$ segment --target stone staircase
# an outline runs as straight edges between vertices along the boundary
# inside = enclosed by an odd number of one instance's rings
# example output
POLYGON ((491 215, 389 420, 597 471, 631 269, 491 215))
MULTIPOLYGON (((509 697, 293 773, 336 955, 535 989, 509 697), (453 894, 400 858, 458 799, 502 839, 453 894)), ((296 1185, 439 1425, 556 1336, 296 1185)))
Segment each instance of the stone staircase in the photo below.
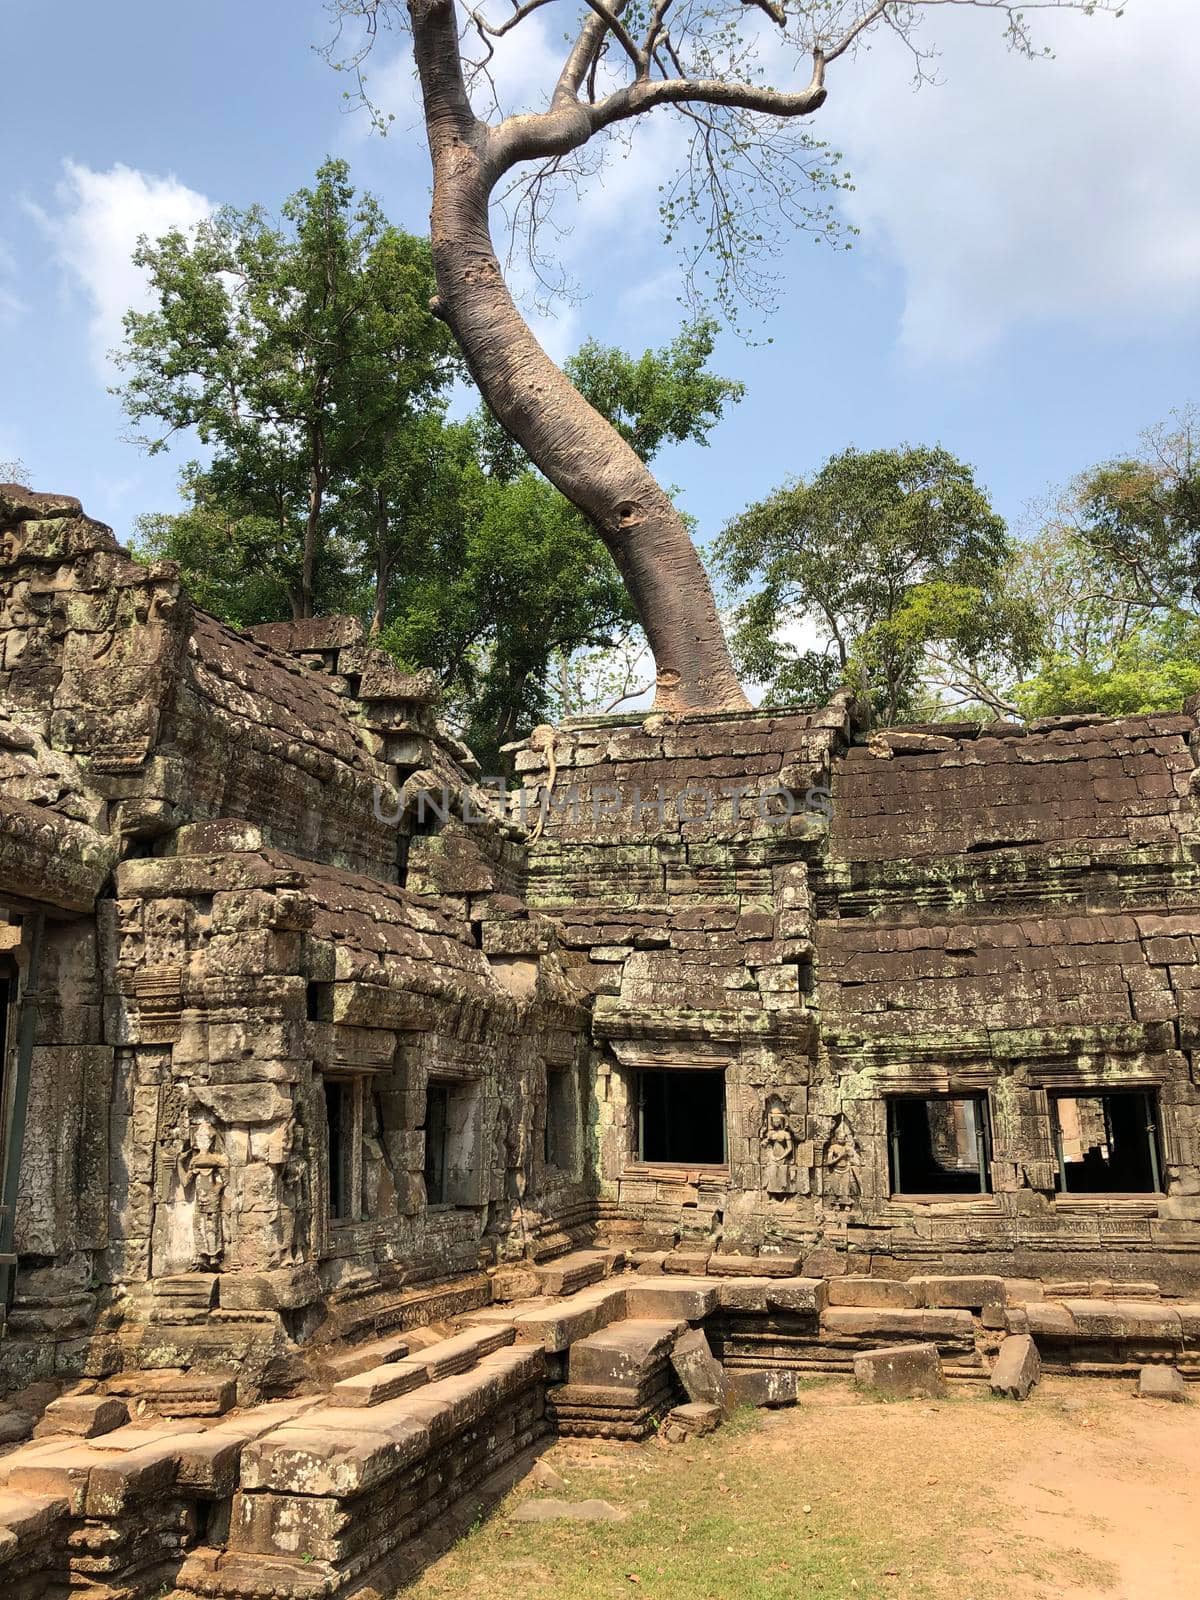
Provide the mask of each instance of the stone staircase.
POLYGON ((681 1406, 680 1350, 689 1340, 706 1362, 710 1344, 735 1390, 773 1403, 795 1397, 798 1373, 847 1373, 880 1346, 923 1348, 948 1380, 985 1381, 1006 1338, 1029 1334, 1048 1371, 1124 1374, 1158 1363, 1200 1380, 1200 1302, 1164 1299, 1152 1283, 1044 1282, 987 1275, 806 1277, 796 1258, 579 1251, 503 1279, 538 1289, 526 1298, 472 1307, 443 1294, 428 1301, 430 1310, 461 1308, 441 1320, 384 1332, 364 1318, 361 1342, 326 1348, 315 1366, 323 1392, 234 1410, 230 1374, 131 1373, 49 1405, 33 1439, 0 1457, 0 1575, 12 1600, 66 1600, 68 1593, 127 1600, 267 1600, 268 1596, 333 1597, 369 1584, 382 1592, 407 1580, 428 1555, 429 1530, 460 1508, 487 1503, 545 1433, 639 1441, 668 1419, 690 1410, 720 1415, 714 1405, 681 1406), (145 1414, 130 1423, 125 1400, 145 1414))

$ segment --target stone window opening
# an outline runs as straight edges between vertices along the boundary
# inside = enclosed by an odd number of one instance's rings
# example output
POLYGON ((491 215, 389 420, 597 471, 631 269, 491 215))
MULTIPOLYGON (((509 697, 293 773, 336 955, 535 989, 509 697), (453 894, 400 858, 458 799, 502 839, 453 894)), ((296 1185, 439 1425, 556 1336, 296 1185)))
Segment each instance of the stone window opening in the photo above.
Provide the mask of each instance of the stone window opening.
POLYGON ((1061 1194, 1117 1193, 1124 1194, 1162 1192, 1162 1169, 1156 1095, 1152 1090, 1139 1089, 1102 1092, 1061 1093, 1050 1096, 1057 1167, 1056 1190, 1061 1194))
POLYGON ((326 1159, 328 1217, 333 1224, 349 1224, 369 1220, 371 1214, 364 1149, 369 1085, 362 1075, 326 1075, 323 1081, 327 1142, 326 1159))
POLYGON ((425 1143, 423 1171, 427 1209, 444 1209, 480 1206, 484 1196, 484 1168, 482 1144, 482 1089, 479 1080, 431 1079, 427 1085, 423 1126, 425 1143))
POLYGON ((942 1095, 934 1097, 903 1096, 888 1100, 890 1190, 893 1195, 974 1195, 991 1193, 991 1134, 986 1095, 942 1095))
POLYGON ((650 1165, 721 1166, 728 1161, 725 1107, 725 1071, 711 1070, 669 1069, 665 1070, 640 1070, 635 1073, 637 1161, 650 1165))
POLYGON ((565 1067, 548 1066, 546 1070, 546 1093, 545 1124, 543 1132, 543 1158, 545 1166, 560 1171, 572 1171, 575 1165, 578 1119, 576 1113, 571 1070, 565 1067))
POLYGON ((333 984, 325 982, 308 982, 306 986, 306 1020, 312 1022, 332 1022, 333 984))

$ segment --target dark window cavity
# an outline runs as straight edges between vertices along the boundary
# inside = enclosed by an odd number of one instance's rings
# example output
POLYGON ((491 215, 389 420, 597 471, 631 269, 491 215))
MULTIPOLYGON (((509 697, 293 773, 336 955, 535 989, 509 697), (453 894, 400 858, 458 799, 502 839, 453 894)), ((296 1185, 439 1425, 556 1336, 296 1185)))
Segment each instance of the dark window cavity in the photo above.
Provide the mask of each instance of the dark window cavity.
POLYGON ((642 1162, 690 1165, 717 1165, 726 1162, 725 1087, 723 1070, 640 1070, 636 1075, 637 1113, 637 1155, 642 1162))
POLYGON ((903 1097, 888 1101, 890 1181, 892 1194, 974 1194, 990 1192, 991 1136, 985 1095, 949 1095, 929 1098, 903 1097))
POLYGON ((1128 1090, 1104 1093, 1058 1094, 1051 1099, 1058 1172, 1058 1191, 1064 1193, 1152 1193, 1161 1191, 1161 1169, 1156 1095, 1150 1090, 1128 1090))

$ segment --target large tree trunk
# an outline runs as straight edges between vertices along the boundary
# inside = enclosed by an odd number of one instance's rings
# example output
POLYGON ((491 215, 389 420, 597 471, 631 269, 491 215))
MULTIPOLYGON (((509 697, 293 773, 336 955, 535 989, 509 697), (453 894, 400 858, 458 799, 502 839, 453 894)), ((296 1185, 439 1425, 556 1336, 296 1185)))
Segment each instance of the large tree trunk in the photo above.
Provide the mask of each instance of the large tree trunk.
POLYGON ((679 513, 635 452, 584 399, 542 349, 508 292, 490 235, 488 217, 490 192, 499 174, 490 165, 487 130, 472 118, 463 88, 453 6, 450 0, 410 0, 416 59, 421 81, 434 178, 431 233, 438 297, 435 309, 448 322, 487 406, 551 482, 591 521, 613 556, 636 607, 655 659, 657 672, 656 708, 671 712, 745 707, 706 573, 679 513))

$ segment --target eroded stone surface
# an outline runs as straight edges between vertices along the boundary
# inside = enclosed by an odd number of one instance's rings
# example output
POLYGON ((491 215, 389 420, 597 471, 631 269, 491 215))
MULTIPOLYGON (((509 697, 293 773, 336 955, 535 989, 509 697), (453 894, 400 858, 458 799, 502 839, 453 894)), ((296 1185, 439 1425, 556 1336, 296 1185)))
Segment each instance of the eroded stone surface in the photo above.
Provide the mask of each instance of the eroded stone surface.
POLYGON ((545 1433, 644 1439, 681 1398, 671 1349, 711 1352, 684 1372, 765 1404, 796 1397, 800 1371, 859 1368, 918 1387, 936 1365, 981 1378, 997 1334, 1007 1334, 995 1371, 1105 1362, 1197 1371, 1200 1199, 1200 889, 1196 704, 1178 715, 862 732, 847 697, 815 710, 590 719, 536 732, 514 756, 522 792, 506 809, 484 790, 472 755, 438 720, 436 685, 368 647, 354 618, 307 619, 237 633, 195 608, 170 564, 138 565, 71 499, 0 486, 0 964, 9 986, 8 1062, 28 1093, 14 1223, 15 1282, 0 1358, 8 1439, 39 1431, 0 1463, 5 1570, 27 1587, 150 1595, 170 1568, 181 1600, 274 1592, 322 1598, 401 1571, 401 1550, 448 1506, 545 1433), (1069 1158, 1090 1181, 1107 1145, 1098 1093, 1136 1092, 1153 1132, 1139 1188, 1110 1205, 1059 1171, 1059 1098, 1076 1099, 1069 1158), (656 1085, 700 1073, 719 1112, 698 1153, 663 1162, 638 1140, 656 1085), (910 1195, 893 1165, 898 1102, 934 1098, 928 1135, 951 1190, 910 1195), (950 1096, 981 1104, 987 1167, 971 1188, 950 1096), (212 1500, 229 1503, 228 1548, 193 1547, 212 1500))

